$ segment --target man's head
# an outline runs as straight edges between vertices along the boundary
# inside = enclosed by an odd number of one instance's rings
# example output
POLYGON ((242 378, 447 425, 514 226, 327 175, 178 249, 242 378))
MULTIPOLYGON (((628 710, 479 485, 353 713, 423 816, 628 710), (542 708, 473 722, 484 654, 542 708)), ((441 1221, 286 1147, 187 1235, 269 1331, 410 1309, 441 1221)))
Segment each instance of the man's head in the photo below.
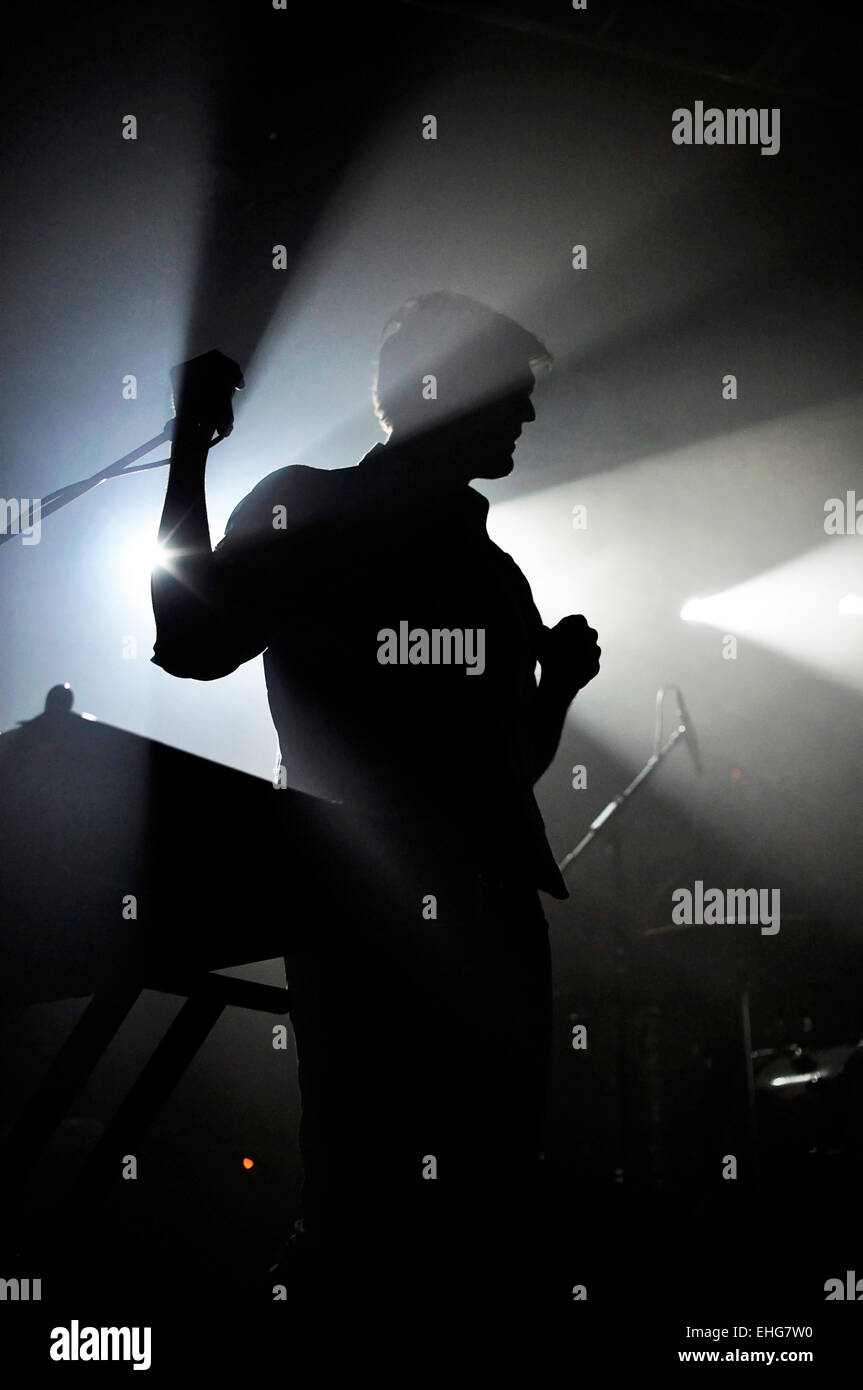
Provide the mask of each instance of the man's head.
POLYGON ((461 480, 504 477, 513 469, 512 454, 523 424, 536 418, 529 398, 538 372, 551 366, 551 355, 539 340, 513 320, 468 297, 440 292, 410 298, 392 315, 385 328, 373 393, 376 412, 392 443, 440 472, 461 480))

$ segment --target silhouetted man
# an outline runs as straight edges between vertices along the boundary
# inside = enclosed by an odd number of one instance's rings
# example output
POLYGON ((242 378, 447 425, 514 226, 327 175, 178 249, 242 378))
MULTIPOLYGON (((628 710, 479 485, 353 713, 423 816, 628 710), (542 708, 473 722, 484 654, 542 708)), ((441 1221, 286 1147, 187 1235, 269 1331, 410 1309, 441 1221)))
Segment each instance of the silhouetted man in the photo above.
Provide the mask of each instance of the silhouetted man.
MULTIPOLYGON (((379 358, 374 404, 388 437, 355 466, 332 471, 290 466, 267 476, 235 509, 215 553, 210 551, 203 483, 207 447, 231 426, 230 391, 198 387, 180 398, 161 538, 179 557, 154 575, 155 663, 173 675, 214 680, 263 651, 268 693, 286 784, 342 806, 344 827, 319 878, 319 916, 286 960, 300 1070, 306 1232, 312 1246, 338 1261, 377 1256, 399 1271, 399 1261, 436 1252, 455 1269, 508 1244, 527 1225, 541 1139, 551 1006, 548 938, 537 889, 566 897, 531 789, 554 756, 571 699, 600 669, 596 634, 580 616, 544 629, 523 573, 486 535, 487 502, 469 483, 508 475, 521 426, 533 419, 534 372, 550 360, 540 341, 509 319, 465 297, 433 293, 407 301, 387 324, 379 358)), ((230 374, 233 363, 208 355, 230 374)))

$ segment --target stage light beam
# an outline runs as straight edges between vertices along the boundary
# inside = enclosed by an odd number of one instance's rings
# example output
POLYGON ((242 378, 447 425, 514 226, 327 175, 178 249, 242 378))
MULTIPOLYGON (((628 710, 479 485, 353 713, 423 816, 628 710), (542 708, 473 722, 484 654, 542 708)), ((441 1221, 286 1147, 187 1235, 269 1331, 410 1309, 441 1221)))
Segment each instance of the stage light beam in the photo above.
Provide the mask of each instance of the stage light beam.
POLYGON ((856 690, 863 690, 863 665, 860 648, 844 619, 863 616, 863 600, 860 581, 863 576, 863 558, 854 537, 835 537, 822 546, 770 571, 757 575, 732 588, 707 597, 692 597, 681 606, 680 617, 684 622, 703 625, 736 636, 800 662, 832 680, 856 690))

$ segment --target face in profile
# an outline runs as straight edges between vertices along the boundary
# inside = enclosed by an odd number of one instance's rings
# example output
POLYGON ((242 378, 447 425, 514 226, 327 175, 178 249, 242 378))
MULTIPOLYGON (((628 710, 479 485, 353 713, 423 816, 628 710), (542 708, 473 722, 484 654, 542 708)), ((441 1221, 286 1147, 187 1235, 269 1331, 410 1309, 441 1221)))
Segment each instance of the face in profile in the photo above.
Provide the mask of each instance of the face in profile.
POLYGON ((500 388, 480 404, 466 405, 432 428, 416 428, 405 447, 403 431, 393 430, 392 443, 404 447, 425 467, 430 468, 441 477, 467 482, 473 479, 496 479, 508 476, 514 468, 513 453, 523 425, 536 419, 531 397, 535 379, 529 368, 524 368, 509 377, 505 390, 500 388))
POLYGON ((532 422, 536 418, 531 398, 534 382, 533 374, 528 372, 522 381, 516 383, 507 391, 462 418, 459 432, 461 448, 470 451, 474 465, 473 478, 500 478, 508 475, 514 467, 513 453, 524 424, 532 422))
POLYGON ((407 299, 385 324, 374 389, 375 408, 395 454, 404 454, 433 481, 452 482, 501 478, 512 472, 514 448, 525 424, 536 419, 530 397, 535 385, 534 367, 538 373, 551 366, 551 354, 541 341, 512 319, 467 296, 437 291, 407 299))

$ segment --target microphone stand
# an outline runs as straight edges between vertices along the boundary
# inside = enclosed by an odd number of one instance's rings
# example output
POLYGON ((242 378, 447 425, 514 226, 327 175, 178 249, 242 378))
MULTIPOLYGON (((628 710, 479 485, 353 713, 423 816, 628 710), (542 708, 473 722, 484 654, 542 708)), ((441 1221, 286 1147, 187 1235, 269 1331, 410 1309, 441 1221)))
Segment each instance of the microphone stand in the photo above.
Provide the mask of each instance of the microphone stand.
MULTIPOLYGON (((175 405, 189 404, 197 422, 213 420, 209 448, 231 433, 233 426, 233 415, 230 403, 235 391, 245 386, 242 372, 237 364, 215 349, 172 368, 170 374, 175 405)), ((136 460, 160 445, 174 439, 176 416, 165 424, 162 432, 117 461, 88 478, 55 491, 40 500, 40 517, 51 514, 110 477, 165 466, 171 462, 170 457, 143 464, 135 464, 136 460)), ((0 534, 0 543, 7 542, 16 531, 0 534)))
POLYGON ((662 739, 662 717, 664 700, 667 692, 676 687, 664 687, 657 691, 654 751, 633 780, 596 817, 581 840, 557 865, 562 874, 594 841, 610 833, 614 890, 614 929, 616 940, 615 956, 618 1072, 619 1083, 618 1118, 618 1145, 619 1165, 615 1171, 616 1182, 623 1181, 633 1153, 631 1126, 630 1074, 628 1039, 625 1012, 628 1001, 628 949, 631 936, 625 925, 626 898, 623 873, 620 813, 652 776, 687 733, 687 726, 678 713, 679 724, 663 744, 662 739))
MULTIPOLYGON (((134 466, 136 460, 172 439, 174 419, 167 422, 162 432, 115 462, 88 478, 58 489, 41 499, 40 516, 44 517, 60 509, 110 477, 161 467, 169 464, 170 458, 165 458, 134 466)), ((10 531, 0 533, 0 546, 12 539, 18 533, 10 531)))
MULTIPOLYGON (((611 822, 616 834, 618 827, 611 820, 629 801, 632 796, 644 785, 670 753, 672 749, 687 733, 687 725, 681 722, 664 744, 660 746, 662 704, 667 688, 662 688, 657 694, 657 734, 654 744, 654 752, 630 784, 604 808, 591 824, 587 833, 557 866, 562 874, 570 864, 589 846, 611 822)), ((618 932, 622 934, 622 922, 617 922, 618 932)))

